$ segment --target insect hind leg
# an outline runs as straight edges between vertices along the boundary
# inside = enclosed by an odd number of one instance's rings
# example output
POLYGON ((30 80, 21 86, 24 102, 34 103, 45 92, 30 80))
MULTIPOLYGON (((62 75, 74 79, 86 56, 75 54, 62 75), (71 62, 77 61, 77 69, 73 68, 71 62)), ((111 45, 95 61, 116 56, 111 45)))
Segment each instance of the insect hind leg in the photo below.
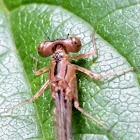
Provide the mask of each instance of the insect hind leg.
POLYGON ((110 132, 114 135, 118 135, 113 131, 110 129, 112 128, 110 128, 106 125, 100 122, 99 120, 92 116, 79 106, 79 104, 78 100, 74 100, 74 107, 83 114, 88 117, 101 126, 109 132, 110 132))

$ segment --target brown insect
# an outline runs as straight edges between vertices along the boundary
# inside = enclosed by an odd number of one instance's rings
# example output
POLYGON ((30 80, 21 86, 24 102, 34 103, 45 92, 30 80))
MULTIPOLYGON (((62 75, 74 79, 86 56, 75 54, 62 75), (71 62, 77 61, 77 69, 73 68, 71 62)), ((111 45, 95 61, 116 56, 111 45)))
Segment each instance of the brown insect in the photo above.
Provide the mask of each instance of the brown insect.
MULTIPOLYGON (((93 46, 94 50, 91 52, 87 54, 82 54, 75 57, 72 57, 68 55, 70 52, 75 53, 79 52, 81 48, 81 43, 80 39, 74 36, 66 39, 61 39, 53 41, 43 41, 39 44, 38 48, 38 52, 40 56, 45 57, 49 57, 47 56, 54 55, 51 59, 51 66, 48 66, 41 69, 37 71, 37 64, 38 60, 33 57, 35 61, 35 66, 34 73, 35 75, 39 75, 47 71, 49 71, 49 78, 37 93, 33 97, 18 104, 11 108, 6 111, 7 112, 21 105, 34 100, 39 97, 48 86, 50 86, 52 99, 53 98, 55 100, 54 117, 54 121, 56 133, 56 139, 59 140, 72 140, 71 128, 72 100, 74 104, 74 107, 87 116, 103 127, 112 133, 114 132, 110 130, 111 129, 104 124, 103 124, 99 121, 90 115, 84 110, 79 106, 77 87, 76 74, 76 70, 80 71, 94 78, 98 79, 110 76, 110 75, 114 75, 118 73, 118 71, 102 75, 95 73, 77 65, 73 64, 70 64, 71 60, 76 60, 90 56, 95 54, 96 52, 96 47, 93 36, 93 46)), ((133 67, 129 67, 131 68, 121 70, 121 72, 127 72, 134 69, 133 67)), ((4 111, 0 114, 5 113, 4 111)))

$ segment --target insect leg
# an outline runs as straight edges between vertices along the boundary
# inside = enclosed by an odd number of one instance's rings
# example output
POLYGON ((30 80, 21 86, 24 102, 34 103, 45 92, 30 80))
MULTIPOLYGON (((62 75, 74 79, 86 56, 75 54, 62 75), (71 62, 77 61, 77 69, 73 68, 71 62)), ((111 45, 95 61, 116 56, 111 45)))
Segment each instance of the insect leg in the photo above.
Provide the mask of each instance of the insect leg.
POLYGON ((92 39, 94 50, 91 52, 86 54, 82 54, 71 58, 72 60, 76 60, 90 56, 96 54, 97 50, 96 45, 94 40, 94 36, 92 34, 92 39))
POLYGON ((79 104, 78 100, 74 100, 74 107, 86 116, 88 117, 98 124, 104 128, 108 131, 112 133, 113 134, 115 133, 107 126, 99 121, 99 120, 92 116, 83 109, 80 107, 79 108, 79 104))
POLYGON ((49 81, 48 79, 45 83, 40 89, 33 97, 18 104, 10 108, 6 111, 0 113, 0 114, 7 113, 12 110, 22 105, 32 101, 38 98, 43 92, 47 87, 49 85, 49 81))
POLYGON ((35 61, 34 71, 34 75, 38 76, 39 75, 49 70, 50 70, 50 66, 45 67, 41 69, 37 70, 38 58, 37 60, 34 56, 30 55, 35 61))
POLYGON ((95 73, 94 73, 91 71, 77 65, 74 65, 76 69, 77 70, 82 72, 97 79, 99 79, 111 76, 119 74, 124 73, 135 70, 136 69, 138 68, 136 67, 125 68, 118 71, 110 72, 107 73, 103 75, 95 73))

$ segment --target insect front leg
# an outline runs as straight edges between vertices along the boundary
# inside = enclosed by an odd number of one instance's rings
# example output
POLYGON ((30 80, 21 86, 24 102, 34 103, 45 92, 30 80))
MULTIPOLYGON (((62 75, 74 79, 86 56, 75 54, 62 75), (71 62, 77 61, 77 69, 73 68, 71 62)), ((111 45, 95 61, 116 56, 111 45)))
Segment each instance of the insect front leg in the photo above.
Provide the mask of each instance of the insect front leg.
POLYGON ((0 113, 0 114, 7 113, 12 110, 22 105, 30 102, 38 98, 43 92, 47 87, 49 85, 49 81, 48 79, 45 83, 40 89, 33 97, 22 102, 10 108, 6 111, 0 113))
POLYGON ((34 71, 34 75, 38 76, 39 75, 43 73, 48 71, 49 69, 50 71, 50 66, 45 67, 41 69, 37 70, 38 58, 37 60, 34 56, 30 55, 35 61, 34 71))
POLYGON ((96 54, 97 50, 94 38, 93 34, 92 36, 93 47, 95 49, 91 52, 86 54, 82 54, 71 58, 73 60, 78 60, 82 58, 83 58, 96 54))

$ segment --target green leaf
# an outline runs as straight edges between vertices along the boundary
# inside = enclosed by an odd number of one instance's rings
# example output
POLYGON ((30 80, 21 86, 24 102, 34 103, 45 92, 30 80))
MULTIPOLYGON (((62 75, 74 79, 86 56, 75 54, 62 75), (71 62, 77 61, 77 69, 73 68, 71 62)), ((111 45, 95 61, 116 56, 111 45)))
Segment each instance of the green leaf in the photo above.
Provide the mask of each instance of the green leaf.
MULTIPOLYGON (((33 73, 34 62, 30 55, 30 54, 39 59, 38 69, 51 64, 50 63, 50 58, 41 58, 37 52, 37 45, 43 40, 49 40, 44 33, 45 32, 50 39, 53 40, 61 38, 66 39, 68 34, 78 36, 81 40, 83 45, 81 51, 78 53, 86 53, 92 51, 92 42, 91 35, 94 31, 96 44, 98 51, 98 55, 80 60, 75 63, 97 73, 103 74, 114 71, 121 71, 121 69, 140 65, 140 34, 140 15, 139 0, 128 0, 130 1, 120 0, 116 1, 110 0, 94 0, 90 1, 86 0, 47 0, 1 0, 0 3, 0 111, 2 112, 22 101, 26 100, 34 95, 48 78, 48 73, 35 77, 33 73)), ((131 72, 123 73, 98 80, 90 77, 82 73, 78 72, 77 77, 79 98, 80 106, 93 116, 97 118, 102 122, 110 127, 117 135, 113 135, 85 116, 75 109, 73 109, 73 134, 74 140, 84 140, 88 139, 107 140, 113 140, 118 139, 117 136, 123 140, 134 140, 140 137, 139 127, 140 115, 140 111, 139 107, 140 101, 139 76, 139 72, 131 72)), ((54 140, 53 123, 53 115, 54 102, 50 95, 50 90, 48 89, 33 103, 29 103, 12 110, 12 112, 2 114, 0 118, 0 139, 8 140, 19 139, 54 140)))

